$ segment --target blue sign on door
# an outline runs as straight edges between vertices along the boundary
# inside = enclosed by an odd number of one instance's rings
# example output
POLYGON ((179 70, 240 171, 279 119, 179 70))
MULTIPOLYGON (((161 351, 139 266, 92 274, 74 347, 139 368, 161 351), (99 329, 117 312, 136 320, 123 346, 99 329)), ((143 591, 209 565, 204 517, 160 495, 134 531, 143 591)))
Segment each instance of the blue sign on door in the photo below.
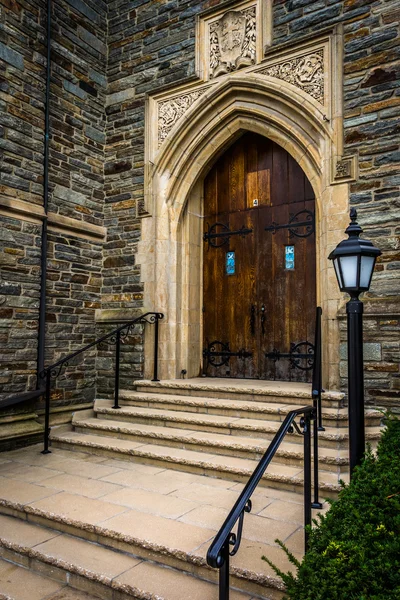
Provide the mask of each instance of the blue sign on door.
POLYGON ((295 255, 294 246, 285 246, 285 269, 288 270, 294 270, 295 264, 295 255))
POLYGON ((235 273, 235 252, 231 251, 230 251, 226 253, 226 274, 229 275, 234 275, 235 273))

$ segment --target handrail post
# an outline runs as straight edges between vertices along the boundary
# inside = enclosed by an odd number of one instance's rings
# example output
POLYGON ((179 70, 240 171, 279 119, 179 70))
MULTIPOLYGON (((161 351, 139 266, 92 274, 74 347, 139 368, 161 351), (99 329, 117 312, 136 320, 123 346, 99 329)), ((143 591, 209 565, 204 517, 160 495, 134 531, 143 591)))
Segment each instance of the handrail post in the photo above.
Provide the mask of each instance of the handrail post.
POLYGON ((44 449, 41 454, 48 454, 52 452, 49 449, 49 443, 50 427, 49 423, 50 413, 50 398, 51 376, 51 371, 49 368, 46 372, 46 381, 45 404, 45 418, 44 441, 44 449))
POLYGON ((219 576, 219 600, 229 600, 229 561, 230 557, 229 550, 229 538, 223 546, 221 554, 223 559, 223 564, 220 569, 219 576))
POLYGON ((155 318, 155 325, 154 346, 154 369, 152 382, 159 382, 158 375, 158 352, 159 330, 159 315, 160 314, 156 313, 155 318))
POLYGON ((307 527, 311 525, 312 518, 311 509, 312 508, 311 503, 311 418, 309 413, 306 413, 303 418, 304 428, 304 515, 305 537, 305 553, 308 549, 308 541, 309 535, 307 527))
POLYGON ((314 396, 313 407, 314 405, 313 426, 313 460, 314 474, 313 478, 314 490, 314 499, 312 503, 311 507, 315 509, 322 509, 322 504, 319 500, 319 454, 318 431, 318 424, 317 417, 318 413, 317 404, 317 400, 314 396))
POLYGON ((318 431, 326 431, 322 424, 322 380, 322 326, 321 322, 322 314, 322 308, 317 306, 316 329, 316 358, 317 362, 316 387, 317 392, 318 391, 317 399, 318 431))
POLYGON ((119 386, 120 364, 120 350, 121 332, 117 330, 116 337, 116 349, 115 380, 114 404, 113 409, 120 409, 119 402, 119 386))
POLYGON ((314 476, 313 480, 314 484, 314 500, 312 504, 312 508, 317 509, 321 509, 322 505, 319 501, 319 454, 318 431, 326 431, 322 426, 322 404, 321 400, 322 384, 322 347, 321 322, 322 308, 317 306, 316 313, 315 336, 315 351, 312 387, 312 393, 314 413, 313 422, 313 454, 314 476))

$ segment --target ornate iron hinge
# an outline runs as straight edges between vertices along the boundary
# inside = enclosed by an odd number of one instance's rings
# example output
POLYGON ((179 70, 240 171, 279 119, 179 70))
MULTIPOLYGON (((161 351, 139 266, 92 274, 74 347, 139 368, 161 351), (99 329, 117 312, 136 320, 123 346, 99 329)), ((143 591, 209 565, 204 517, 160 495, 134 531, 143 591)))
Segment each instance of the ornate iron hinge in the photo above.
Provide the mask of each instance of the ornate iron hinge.
POLYGON ((252 353, 245 350, 246 349, 241 349, 237 352, 231 352, 229 346, 229 342, 225 343, 215 340, 207 345, 209 346, 203 350, 203 357, 207 359, 208 365, 211 365, 215 367, 219 367, 224 365, 228 365, 229 361, 231 357, 237 357, 241 359, 245 359, 251 357, 252 353))
POLYGON ((282 353, 274 348, 272 352, 265 353, 265 357, 272 360, 275 363, 281 359, 289 359, 291 367, 306 371, 310 370, 313 368, 315 352, 314 345, 307 341, 303 341, 296 344, 291 342, 290 353, 282 353))
POLYGON ((220 222, 216 222, 210 227, 207 222, 207 232, 203 236, 203 240, 208 242, 210 246, 217 248, 221 247, 227 243, 228 243, 231 236, 238 235, 244 237, 249 234, 252 233, 253 229, 246 228, 244 225, 238 230, 234 231, 230 231, 228 226, 220 222), (222 231, 217 231, 218 227, 222 229, 222 231), (220 243, 217 243, 219 239, 220 243))
POLYGON ((290 238, 294 236, 301 238, 307 238, 315 232, 315 211, 303 210, 290 217, 288 223, 281 225, 273 222, 271 226, 265 227, 265 231, 271 231, 274 235, 278 229, 289 229, 290 238), (299 233, 299 229, 305 227, 303 233, 299 233))

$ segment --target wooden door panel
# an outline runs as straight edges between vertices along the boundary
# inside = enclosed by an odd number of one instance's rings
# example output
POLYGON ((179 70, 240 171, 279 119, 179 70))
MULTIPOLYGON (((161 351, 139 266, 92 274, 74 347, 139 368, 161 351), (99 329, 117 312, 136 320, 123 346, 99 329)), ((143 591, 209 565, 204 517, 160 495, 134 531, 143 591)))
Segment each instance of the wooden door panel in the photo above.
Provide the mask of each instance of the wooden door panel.
POLYGON ((276 144, 273 144, 271 152, 272 152, 272 162, 271 185, 271 204, 274 206, 283 205, 287 203, 288 199, 288 154, 284 149, 276 144))
POLYGON ((232 149, 231 154, 231 160, 229 166, 229 208, 230 212, 242 211, 246 209, 245 194, 245 155, 241 145, 236 144, 232 149))
POLYGON ((289 227, 279 228, 274 232, 264 230, 274 223, 287 226, 292 216, 304 210, 314 211, 314 197, 312 188, 300 167, 284 149, 269 140, 255 134, 246 134, 232 146, 211 170, 205 181, 204 211, 205 219, 205 231, 217 221, 233 234, 243 227, 254 230, 248 235, 231 235, 221 247, 213 248, 205 241, 204 255, 204 347, 215 339, 229 347, 230 352, 244 351, 253 355, 247 358, 232 356, 227 364, 217 368, 209 366, 207 375, 275 379, 302 381, 309 380, 310 373, 293 368, 288 358, 274 361, 264 355, 269 352, 289 353, 292 344, 308 341, 313 342, 315 319, 315 235, 297 237, 290 234, 289 227), (294 246, 295 266, 291 271, 285 268, 285 246, 294 246), (235 253, 235 275, 226 275, 226 251, 235 253), (263 329, 261 319, 263 305, 265 318, 263 329))
MULTIPOLYGON (((223 243, 218 239, 219 247, 214 247, 208 243, 204 251, 204 298, 205 346, 216 340, 229 347, 230 352, 238 352, 242 350, 254 354, 252 358, 231 357, 228 364, 215 369, 210 365, 208 374, 219 376, 244 377, 254 377, 258 375, 257 365, 253 363, 257 349, 251 331, 251 322, 250 299, 256 294, 255 252, 254 231, 244 236, 240 235, 233 235, 223 243), (226 252, 235 252, 235 273, 231 275, 226 274, 226 252)), ((232 232, 239 231, 243 226, 247 229, 254 229, 252 216, 249 212, 243 211, 218 216, 219 220, 232 232)))
POLYGON ((243 226, 247 229, 252 229, 252 232, 243 237, 239 235, 230 237, 229 250, 235 251, 236 263, 236 274, 229 277, 231 286, 231 294, 230 298, 231 304, 233 328, 227 322, 227 327, 231 332, 232 347, 237 351, 242 349, 253 354, 246 359, 236 358, 236 369, 241 372, 241 377, 253 378, 258 376, 257 351, 257 338, 251 331, 251 305, 256 295, 257 276, 256 269, 256 241, 253 214, 249 211, 231 213, 230 218, 231 231, 239 231, 243 226))

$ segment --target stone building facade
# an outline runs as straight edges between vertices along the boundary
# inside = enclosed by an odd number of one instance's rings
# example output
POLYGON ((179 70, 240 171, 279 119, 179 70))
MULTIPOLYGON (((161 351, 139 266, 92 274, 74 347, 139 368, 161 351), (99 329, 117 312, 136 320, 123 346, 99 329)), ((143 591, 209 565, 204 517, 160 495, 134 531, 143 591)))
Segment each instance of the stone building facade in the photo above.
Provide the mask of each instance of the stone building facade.
MULTIPOLYGON (((399 151, 400 8, 397 0, 261 0, 228 2, 189 0, 54 0, 51 4, 51 46, 49 204, 47 213, 43 208, 47 4, 46 0, 0 0, 0 208, 1 278, 0 283, 1 397, 36 388, 40 283, 41 239, 43 221, 48 223, 46 306, 46 365, 94 340, 98 335, 146 310, 160 310, 166 314, 161 330, 161 377, 177 377, 184 368, 190 377, 198 374, 201 357, 201 314, 199 298, 190 305, 193 289, 201 288, 200 228, 202 183, 210 165, 242 130, 253 130, 282 144, 300 164, 315 188, 319 213, 318 300, 323 306, 325 385, 334 390, 346 386, 345 299, 339 295, 327 254, 343 236, 350 206, 356 207, 366 236, 382 249, 371 289, 365 298, 365 377, 368 403, 398 408, 400 404, 399 279, 400 270, 399 151), (230 19, 229 13, 239 14, 249 43, 231 65, 215 39, 215 29, 230 19), (304 56, 314 60, 299 80, 293 76, 304 56), (220 114, 221 128, 213 123, 220 114)), ((52 401, 61 421, 68 419, 72 407, 87 406, 98 393, 111 393, 113 361, 110 349, 91 350, 56 381, 52 401)), ((151 339, 139 326, 123 349, 123 386, 148 373, 151 339)), ((13 418, 5 413, 3 423, 13 418)))

